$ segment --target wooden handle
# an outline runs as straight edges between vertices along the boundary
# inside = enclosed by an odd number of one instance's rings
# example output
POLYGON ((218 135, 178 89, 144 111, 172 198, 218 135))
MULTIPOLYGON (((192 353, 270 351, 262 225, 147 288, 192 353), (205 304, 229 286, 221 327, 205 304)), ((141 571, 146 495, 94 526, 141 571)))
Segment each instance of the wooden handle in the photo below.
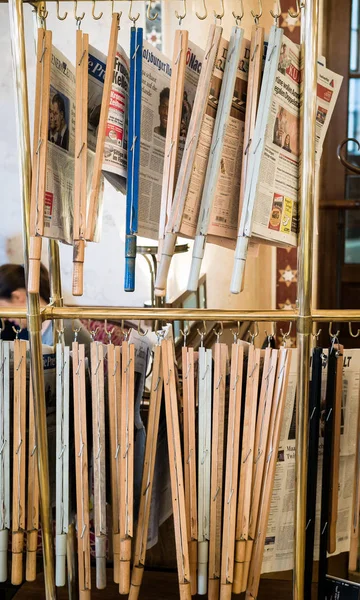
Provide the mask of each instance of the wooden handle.
POLYGON ((181 600, 191 600, 191 592, 190 583, 182 583, 179 585, 180 599, 181 600))
POLYGON ((84 264, 85 244, 84 240, 79 240, 74 242, 73 259, 73 273, 72 292, 74 296, 83 296, 83 276, 84 264))
POLYGON ((253 547, 253 540, 247 540, 246 545, 246 552, 244 566, 243 573, 243 577, 241 589, 241 592, 244 592, 246 590, 248 581, 250 565, 253 547))
POLYGON ((161 297, 165 296, 166 292, 167 279, 172 257, 174 253, 177 238, 177 234, 167 232, 164 239, 163 247, 156 279, 155 286, 155 295, 161 297))
POLYGON ((113 578, 115 583, 119 583, 120 581, 120 534, 118 533, 113 535, 113 578))
POLYGON ((189 543, 189 557, 190 573, 191 595, 193 596, 197 594, 197 563, 198 555, 197 549, 198 551, 197 545, 198 545, 196 540, 191 540, 189 543))
POLYGON ((352 537, 351 540, 350 545, 349 558, 348 569, 351 573, 357 571, 358 553, 358 538, 356 537, 352 537))
POLYGON ((197 235, 194 242, 192 259, 189 276, 187 289, 194 292, 197 290, 201 267, 202 262, 204 255, 206 240, 206 236, 202 235, 197 235))
POLYGON ((232 593, 235 593, 233 587, 233 585, 229 584, 223 584, 221 585, 220 596, 220 600, 231 600, 232 596, 232 593))
POLYGON ((234 263, 232 276, 230 290, 232 294, 238 294, 243 288, 243 284, 245 269, 246 260, 248 249, 248 245, 249 239, 246 237, 239 237, 237 238, 237 242, 234 259, 234 263))
POLYGON ((26 566, 26 581, 32 582, 36 580, 36 556, 38 541, 38 530, 34 530, 27 533, 27 543, 26 566))
POLYGON ((42 237, 30 237, 29 260, 29 268, 28 285, 28 289, 29 293, 39 293, 40 283, 40 268, 42 245, 42 237))
POLYGON ((241 592, 243 578, 244 568, 244 563, 242 562, 238 562, 236 559, 234 563, 233 585, 233 593, 236 595, 240 594, 241 592))
POLYGON ((20 585, 23 581, 23 554, 24 536, 23 532, 12 532, 12 564, 11 581, 12 585, 20 585))
POLYGON ((130 572, 131 550, 131 538, 120 541, 120 553, 119 576, 119 593, 122 595, 128 595, 130 591, 130 572))
MULTIPOLYGON (((218 578, 216 579, 209 579, 208 584, 208 600, 219 600, 220 588, 220 579, 218 578)), ((232 588, 231 584, 229 587, 232 588)))
POLYGON ((91 598, 91 591, 89 590, 80 590, 79 595, 79 600, 90 600, 91 598))
POLYGON ((134 566, 133 569, 131 579, 131 584, 129 596, 129 600, 138 600, 144 572, 144 567, 134 566))
POLYGON ((96 585, 97 589, 105 589, 107 581, 106 574, 106 536, 105 535, 101 536, 96 536, 95 540, 96 558, 96 585))

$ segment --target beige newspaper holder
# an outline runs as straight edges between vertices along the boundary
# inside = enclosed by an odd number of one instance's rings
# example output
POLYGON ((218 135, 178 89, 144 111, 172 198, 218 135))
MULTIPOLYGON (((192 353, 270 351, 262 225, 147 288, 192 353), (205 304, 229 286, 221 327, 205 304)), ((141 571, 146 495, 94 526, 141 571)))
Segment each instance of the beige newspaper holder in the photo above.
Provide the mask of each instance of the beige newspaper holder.
POLYGON ((83 293, 83 270, 85 250, 85 239, 86 217, 87 193, 86 185, 87 173, 87 129, 88 87, 88 58, 89 36, 78 29, 76 33, 76 92, 75 115, 75 165, 74 188, 74 207, 73 230, 73 279, 72 292, 74 296, 81 296, 83 293))
POLYGON ((221 562, 221 581, 220 596, 221 600, 226 600, 231 598, 233 583, 235 532, 239 462, 240 430, 240 425, 242 405, 242 389, 244 354, 244 349, 242 345, 234 342, 232 345, 229 408, 226 459, 224 509, 222 548, 223 550, 221 562))
POLYGON ((37 455, 36 437, 34 415, 34 402, 31 377, 30 375, 29 390, 29 428, 28 451, 28 486, 27 509, 27 533, 26 556, 26 581, 32 582, 36 580, 36 556, 38 544, 39 512, 39 489, 37 455))
POLYGON ((40 281, 40 266, 42 246, 42 237, 44 233, 44 214, 46 183, 46 170, 49 116, 50 78, 52 39, 52 33, 44 28, 39 28, 37 39, 36 76, 33 145, 32 175, 30 207, 30 236, 28 290, 31 293, 39 293, 40 281))
POLYGON ((146 551, 150 514, 156 455, 158 435, 163 386, 162 353, 161 345, 157 345, 154 349, 153 369, 147 431, 143 472, 138 522, 135 541, 135 548, 129 600, 137 600, 139 597, 141 584, 143 578, 146 555, 146 551))
POLYGON ((109 431, 110 433, 110 458, 111 492, 112 524, 112 536, 113 558, 114 569, 113 578, 115 583, 119 584, 120 558, 120 500, 119 496, 120 488, 120 434, 121 428, 120 424, 121 386, 121 348, 108 343, 107 348, 108 380, 109 431))
POLYGON ((86 422, 86 397, 85 374, 85 346, 74 341, 72 345, 73 384, 74 402, 74 425, 75 449, 76 493, 77 523, 78 537, 77 535, 78 552, 79 594, 80 600, 90 600, 91 594, 91 574, 90 551, 89 510, 88 465, 87 427, 86 422))
POLYGON ((93 172, 91 183, 90 198, 86 234, 86 240, 93 241, 95 233, 96 223, 99 208, 98 201, 101 183, 101 175, 106 133, 106 125, 108 117, 111 89, 113 77, 113 70, 117 47, 118 33, 121 13, 113 13, 112 18, 109 43, 107 57, 107 67, 105 72, 105 76, 99 123, 93 172))
POLYGON ((23 558, 24 536, 26 512, 25 507, 25 488, 26 466, 26 341, 17 339, 14 340, 14 394, 13 417, 13 499, 12 506, 12 562, 11 581, 12 585, 20 585, 23 581, 23 558))

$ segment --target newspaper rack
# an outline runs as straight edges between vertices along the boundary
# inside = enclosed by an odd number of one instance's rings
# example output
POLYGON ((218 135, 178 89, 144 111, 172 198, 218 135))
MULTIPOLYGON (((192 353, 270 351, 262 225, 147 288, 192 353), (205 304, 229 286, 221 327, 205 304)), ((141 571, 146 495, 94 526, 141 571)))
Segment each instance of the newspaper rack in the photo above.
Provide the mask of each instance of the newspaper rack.
MULTIPOLYGON (((301 49, 304 54, 303 114, 300 122, 303 153, 303 159, 301 167, 300 228, 298 243, 302 250, 299 256, 298 287, 299 308, 295 311, 266 310, 260 311, 157 309, 109 307, 64 307, 62 300, 59 251, 58 244, 52 240, 50 244, 50 258, 52 266, 51 279, 53 304, 40 310, 39 294, 28 294, 28 307, 12 309, 1 308, 0 316, 4 318, 27 318, 31 350, 31 362, 32 380, 35 404, 35 421, 37 436, 43 543, 46 600, 56 599, 48 472, 47 432, 44 382, 41 355, 41 324, 43 319, 81 318, 156 319, 180 320, 251 321, 285 321, 297 323, 297 343, 299 356, 298 375, 298 396, 302 398, 297 411, 296 484, 295 524, 296 532, 294 571, 294 597, 298 600, 305 600, 304 591, 305 538, 306 518, 306 482, 308 419, 308 384, 310 372, 308 357, 310 352, 312 327, 313 322, 343 322, 360 321, 360 310, 316 310, 312 303, 312 280, 314 201, 315 141, 314 131, 316 115, 317 51, 319 9, 317 0, 306 0, 302 13, 302 40, 301 49)), ((18 145, 23 213, 24 262, 26 274, 28 274, 30 233, 29 222, 31 179, 31 152, 26 69, 25 35, 22 0, 8 0, 15 95, 15 106, 18 129, 18 145)))

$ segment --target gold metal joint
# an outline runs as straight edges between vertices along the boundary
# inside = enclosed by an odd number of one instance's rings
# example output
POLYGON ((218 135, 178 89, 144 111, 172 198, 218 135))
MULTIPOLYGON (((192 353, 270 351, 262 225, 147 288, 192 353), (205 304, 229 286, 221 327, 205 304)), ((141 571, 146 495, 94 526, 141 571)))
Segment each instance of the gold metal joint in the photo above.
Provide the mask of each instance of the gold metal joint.
POLYGON ((306 316, 298 315, 296 323, 297 323, 297 332, 301 334, 305 334, 310 335, 312 334, 312 326, 313 320, 311 316, 306 316))

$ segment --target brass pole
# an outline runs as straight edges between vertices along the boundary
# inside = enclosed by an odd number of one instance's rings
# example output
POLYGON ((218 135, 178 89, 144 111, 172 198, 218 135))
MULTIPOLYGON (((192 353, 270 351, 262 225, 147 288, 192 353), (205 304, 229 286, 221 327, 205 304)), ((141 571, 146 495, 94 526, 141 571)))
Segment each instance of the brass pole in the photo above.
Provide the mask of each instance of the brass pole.
POLYGON ((300 222, 298 262, 298 300, 299 314, 297 322, 298 372, 296 417, 295 506, 294 576, 293 581, 293 600, 305 600, 304 591, 306 526, 307 455, 308 435, 308 416, 312 319, 311 311, 312 293, 312 261, 315 183, 314 179, 315 167, 315 134, 317 83, 318 12, 318 0, 306 0, 302 15, 301 56, 303 71, 303 93, 300 120, 300 145, 301 149, 300 182, 300 222))
MULTIPOLYGON (((50 507, 47 431, 46 413, 41 336, 42 320, 40 314, 39 295, 28 294, 27 299, 28 326, 31 358, 31 368, 34 400, 36 433, 37 438, 41 520, 43 549, 46 599, 51 600, 56 598, 54 574, 52 532, 52 523, 50 507)), ((20 173, 20 187, 22 202, 24 266, 26 282, 28 273, 30 197, 31 179, 31 153, 27 85, 25 44, 22 0, 9 0, 9 10, 15 91, 18 142, 20 173)))

